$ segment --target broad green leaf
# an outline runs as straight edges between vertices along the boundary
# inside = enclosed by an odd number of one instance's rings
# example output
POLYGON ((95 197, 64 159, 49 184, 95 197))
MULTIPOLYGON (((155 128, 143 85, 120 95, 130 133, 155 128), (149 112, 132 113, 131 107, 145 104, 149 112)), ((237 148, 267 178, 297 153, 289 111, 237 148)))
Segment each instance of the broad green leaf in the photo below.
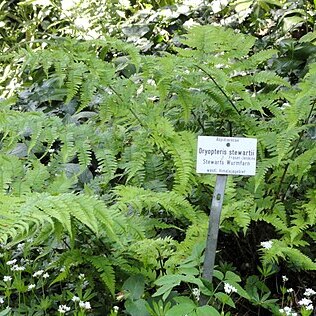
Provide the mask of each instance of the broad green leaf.
POLYGON ((221 292, 217 292, 215 295, 216 298, 223 304, 228 305, 234 308, 235 308, 235 305, 233 301, 230 296, 225 293, 221 292))

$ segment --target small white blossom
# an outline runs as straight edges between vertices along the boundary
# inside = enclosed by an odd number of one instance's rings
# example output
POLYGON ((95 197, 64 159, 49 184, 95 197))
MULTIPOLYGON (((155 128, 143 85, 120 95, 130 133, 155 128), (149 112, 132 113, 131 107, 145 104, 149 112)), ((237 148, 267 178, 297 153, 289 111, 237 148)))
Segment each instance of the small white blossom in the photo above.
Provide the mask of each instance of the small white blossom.
POLYGON ((308 297, 316 294, 316 293, 313 289, 309 288, 307 288, 304 293, 305 294, 303 295, 308 297))
POLYGON ((227 0, 214 0, 216 1, 212 1, 211 6, 212 9, 215 14, 223 10, 227 5, 229 1, 227 0))
POLYGON ((183 27, 188 29, 193 27, 196 26, 200 25, 199 23, 195 21, 191 18, 190 19, 186 21, 183 25, 183 27))
POLYGON ((286 290, 288 291, 286 292, 290 293, 294 292, 293 288, 290 288, 286 290))
POLYGON ((2 297, 0 297, 0 304, 3 304, 4 302, 4 298, 2 297))
POLYGON ((306 310, 313 310, 314 308, 312 304, 306 306, 306 310))
POLYGON ((288 280, 287 276, 283 275, 282 278, 283 282, 287 282, 288 280))
POLYGON ((85 278, 85 274, 81 273, 82 274, 79 274, 78 278, 81 280, 85 278))
POLYGON ((44 273, 42 277, 45 279, 49 277, 49 275, 46 271, 45 275, 44 273))
POLYGON ((90 310, 91 308, 90 302, 88 302, 80 301, 79 304, 80 307, 87 310, 90 310))
POLYGON ((123 9, 127 9, 131 7, 131 4, 129 0, 119 0, 118 5, 123 9))
POLYGON ((25 244, 23 243, 19 243, 17 246, 17 250, 19 251, 23 251, 25 244))
POLYGON ((23 271, 26 269, 24 268, 26 267, 22 266, 15 265, 11 267, 11 271, 23 271))
POLYGON ((59 305, 58 312, 60 312, 60 313, 64 314, 69 311, 70 311, 70 307, 68 307, 65 305, 59 305))
POLYGON ((192 291, 192 293, 197 301, 199 301, 200 297, 200 290, 197 288, 193 288, 192 291))
POLYGON ((265 241, 261 242, 261 246, 266 249, 268 249, 272 248, 273 242, 274 241, 268 240, 270 241, 265 241))
POLYGON ((77 6, 80 1, 81 0, 62 0, 61 2, 61 6, 63 11, 68 11, 72 9, 76 6, 77 6))
POLYGON ((17 261, 18 260, 14 259, 10 261, 7 261, 6 264, 8 265, 14 265, 17 261))
POLYGON ((233 292, 237 292, 237 289, 228 283, 224 283, 224 289, 225 293, 229 294, 233 292))
POLYGON ((151 79, 149 79, 147 80, 147 84, 148 84, 152 86, 156 86, 156 84, 155 80, 151 79))
POLYGON ((4 276, 3 279, 4 282, 7 282, 12 280, 12 277, 10 276, 4 276))
POLYGON ((119 311, 119 307, 117 306, 113 306, 114 313, 115 311, 117 313, 119 311))
POLYGON ((90 26, 90 22, 87 18, 79 17, 74 20, 74 22, 75 26, 80 29, 88 29, 90 26))
POLYGON ((28 290, 31 290, 35 288, 37 286, 35 284, 31 284, 29 285, 28 286, 28 290))
POLYGON ((312 302, 310 299, 304 298, 302 299, 299 301, 298 300, 298 304, 303 306, 307 306, 313 303, 312 302))
POLYGON ((137 96, 138 96, 143 92, 144 88, 142 84, 141 84, 139 88, 138 88, 136 92, 137 96))
POLYGON ((33 277, 37 277, 41 276, 44 272, 43 270, 39 270, 33 274, 33 277))
POLYGON ((297 316, 297 313, 293 312, 291 307, 286 306, 282 309, 279 309, 279 312, 286 315, 287 316, 297 316))
POLYGON ((73 296, 72 301, 75 302, 79 302, 80 300, 81 299, 77 296, 73 296))

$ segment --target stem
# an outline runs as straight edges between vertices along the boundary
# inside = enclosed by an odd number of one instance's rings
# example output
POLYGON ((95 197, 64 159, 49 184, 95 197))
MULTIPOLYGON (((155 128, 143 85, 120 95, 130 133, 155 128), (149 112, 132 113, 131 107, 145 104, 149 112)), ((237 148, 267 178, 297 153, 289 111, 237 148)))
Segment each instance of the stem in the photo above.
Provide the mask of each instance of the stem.
POLYGON ((229 97, 226 93, 220 86, 213 77, 213 76, 201 67, 197 65, 196 66, 196 67, 203 71, 213 82, 216 86, 222 93, 226 98, 231 105, 238 114, 239 115, 241 115, 240 111, 239 111, 234 103, 229 97))
MULTIPOLYGON (((133 109, 129 106, 128 107, 128 108, 133 115, 140 124, 143 128, 144 126, 144 125, 140 118, 139 117, 133 109)), ((118 96, 121 101, 124 102, 124 101, 120 94, 111 86, 108 87, 113 91, 116 96, 118 96)))

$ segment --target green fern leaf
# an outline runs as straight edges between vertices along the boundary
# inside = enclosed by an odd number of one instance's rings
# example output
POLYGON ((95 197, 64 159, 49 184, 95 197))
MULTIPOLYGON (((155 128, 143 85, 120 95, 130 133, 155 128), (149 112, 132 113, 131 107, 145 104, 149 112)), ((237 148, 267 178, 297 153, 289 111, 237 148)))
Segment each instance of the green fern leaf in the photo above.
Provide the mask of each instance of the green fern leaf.
POLYGON ((97 270, 100 274, 101 279, 112 295, 114 298, 115 294, 115 277, 114 270, 112 266, 110 261, 104 256, 95 256, 88 259, 97 270))

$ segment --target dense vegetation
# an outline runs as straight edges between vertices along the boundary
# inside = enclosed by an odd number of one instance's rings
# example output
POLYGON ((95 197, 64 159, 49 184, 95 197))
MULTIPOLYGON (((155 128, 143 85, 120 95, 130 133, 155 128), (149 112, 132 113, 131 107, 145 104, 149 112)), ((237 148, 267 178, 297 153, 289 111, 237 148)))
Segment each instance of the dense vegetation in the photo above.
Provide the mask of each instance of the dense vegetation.
POLYGON ((315 137, 316 69, 315 3, 311 1, 188 1, 71 1, 0 1, 0 32, 1 40, 0 160, 1 215, 0 228, 0 315, 130 315, 134 316, 229 315, 312 315, 316 264, 314 244, 316 240, 315 137), (201 277, 210 202, 216 177, 196 174, 195 168, 197 135, 254 137, 258 139, 257 170, 255 177, 229 176, 226 188, 213 284, 201 277), (199 306, 200 294, 208 298, 208 305, 199 306))

